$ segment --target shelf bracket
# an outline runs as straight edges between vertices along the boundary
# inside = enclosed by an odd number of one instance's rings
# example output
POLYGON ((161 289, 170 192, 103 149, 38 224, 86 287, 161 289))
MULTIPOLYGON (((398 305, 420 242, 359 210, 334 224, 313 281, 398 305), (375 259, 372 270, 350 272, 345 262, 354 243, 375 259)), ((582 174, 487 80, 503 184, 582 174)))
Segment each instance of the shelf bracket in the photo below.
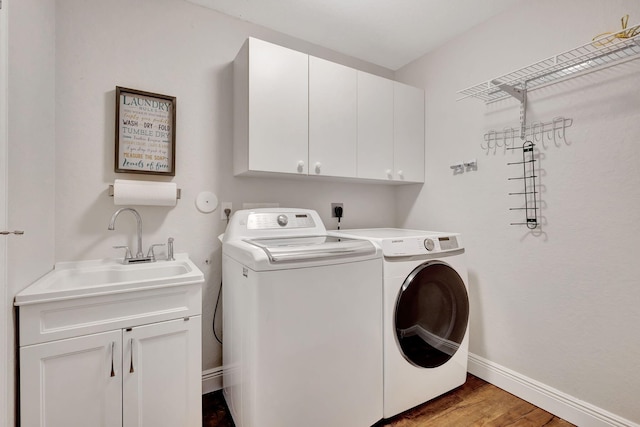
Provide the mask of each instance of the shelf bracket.
POLYGON ((525 86, 523 89, 518 89, 513 86, 506 84, 501 83, 497 80, 492 80, 491 83, 496 86, 501 90, 520 101, 520 137, 523 141, 525 139, 526 127, 526 106, 527 96, 526 81, 525 86))
POLYGON ((496 80, 492 80, 491 83, 521 102, 525 101, 526 94, 526 90, 517 89, 513 86, 501 83, 496 80))

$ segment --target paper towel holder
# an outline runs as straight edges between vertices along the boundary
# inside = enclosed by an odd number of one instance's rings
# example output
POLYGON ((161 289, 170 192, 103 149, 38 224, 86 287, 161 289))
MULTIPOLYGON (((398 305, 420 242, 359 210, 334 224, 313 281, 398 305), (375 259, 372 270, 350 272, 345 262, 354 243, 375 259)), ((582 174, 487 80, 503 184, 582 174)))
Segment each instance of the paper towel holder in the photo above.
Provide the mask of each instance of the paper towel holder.
MULTIPOLYGON (((108 189, 108 195, 109 197, 113 197, 114 195, 114 186, 113 184, 109 184, 108 189)), ((182 189, 178 188, 176 190, 176 199, 181 199, 181 190, 182 189)))

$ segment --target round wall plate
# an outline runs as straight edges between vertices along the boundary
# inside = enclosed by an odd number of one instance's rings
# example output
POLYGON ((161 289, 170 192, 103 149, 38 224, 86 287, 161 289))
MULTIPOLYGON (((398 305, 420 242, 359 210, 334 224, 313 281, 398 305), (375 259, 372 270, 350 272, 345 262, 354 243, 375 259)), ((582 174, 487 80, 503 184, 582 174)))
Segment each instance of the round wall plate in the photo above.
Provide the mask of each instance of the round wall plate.
POLYGON ((211 192, 206 191, 199 193, 196 199, 196 205, 199 211, 203 213, 210 213, 216 210, 218 205, 218 199, 216 195, 211 192))

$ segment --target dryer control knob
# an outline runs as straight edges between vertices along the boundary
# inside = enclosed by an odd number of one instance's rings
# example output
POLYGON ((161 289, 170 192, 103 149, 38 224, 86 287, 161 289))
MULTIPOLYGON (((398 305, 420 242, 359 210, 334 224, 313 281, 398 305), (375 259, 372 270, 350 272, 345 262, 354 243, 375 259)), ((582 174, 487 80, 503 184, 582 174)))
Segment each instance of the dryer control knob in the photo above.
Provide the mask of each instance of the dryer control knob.
POLYGON ((435 249, 435 244, 433 240, 428 238, 424 240, 424 247, 429 251, 431 251, 435 249))
POLYGON ((282 214, 280 215, 278 215, 277 220, 278 225, 282 226, 283 227, 287 225, 288 223, 288 218, 286 215, 282 214))

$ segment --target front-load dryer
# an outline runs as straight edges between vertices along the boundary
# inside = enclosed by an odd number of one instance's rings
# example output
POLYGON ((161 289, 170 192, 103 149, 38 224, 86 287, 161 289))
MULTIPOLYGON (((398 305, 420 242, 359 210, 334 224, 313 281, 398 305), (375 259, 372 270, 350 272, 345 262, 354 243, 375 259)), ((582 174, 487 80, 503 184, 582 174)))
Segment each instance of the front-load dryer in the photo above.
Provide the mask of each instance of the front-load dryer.
POLYGON ((468 330, 469 310, 467 268, 460 234, 386 228, 374 229, 343 230, 330 233, 338 236, 362 238, 372 241, 383 250, 383 349, 384 359, 383 412, 384 418, 389 418, 438 396, 463 384, 466 379, 468 352, 468 330))

